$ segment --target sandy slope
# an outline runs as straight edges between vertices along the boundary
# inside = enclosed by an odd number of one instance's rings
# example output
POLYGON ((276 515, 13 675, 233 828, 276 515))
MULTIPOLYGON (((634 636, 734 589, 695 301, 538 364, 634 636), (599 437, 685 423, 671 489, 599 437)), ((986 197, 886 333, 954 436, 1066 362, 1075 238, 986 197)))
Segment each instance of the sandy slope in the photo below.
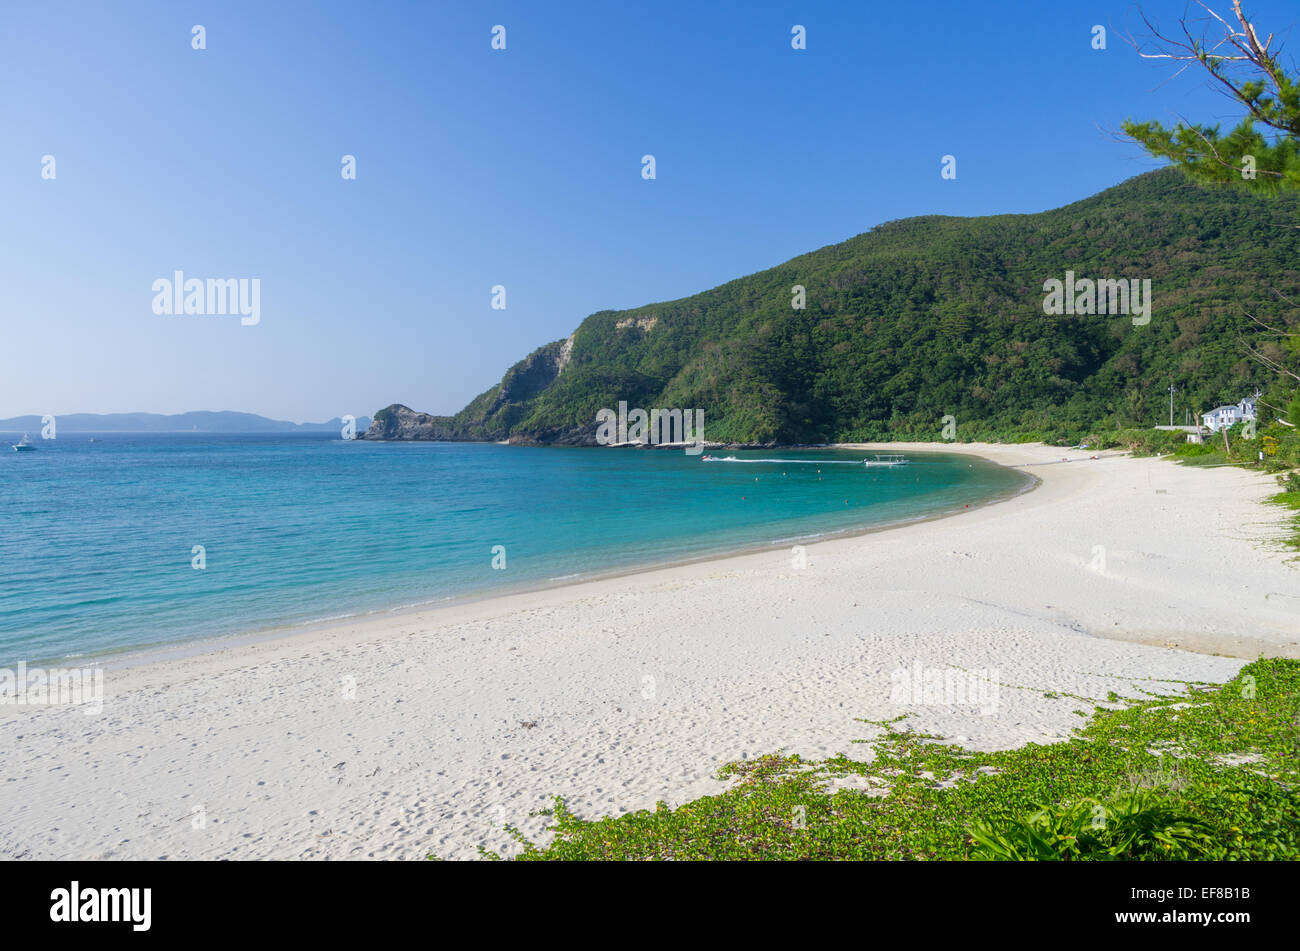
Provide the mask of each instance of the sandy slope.
POLYGON ((305 634, 107 673, 105 712, 0 708, 0 856, 42 858, 473 857, 479 844, 510 851, 500 826, 510 820, 534 836, 544 821, 527 815, 561 793, 579 815, 596 816, 686 800, 725 787, 711 776, 726 761, 783 749, 813 756, 865 752, 850 741, 875 732, 854 718, 885 719, 910 711, 913 725, 985 749, 1065 736, 1087 703, 1067 696, 1179 689, 1163 679, 1225 680, 1257 652, 1300 657, 1300 569, 1266 539, 1280 536, 1283 512, 1257 503, 1276 488, 1271 479, 1233 469, 1191 470, 1160 460, 1102 457, 1039 446, 961 446, 1004 464, 1030 464, 1043 486, 1011 501, 940 520, 807 547, 808 567, 795 570, 788 550, 741 556, 450 608, 377 616, 305 634), (989 713, 969 704, 907 705, 891 700, 891 672, 915 666, 988 670, 1002 686, 989 713))

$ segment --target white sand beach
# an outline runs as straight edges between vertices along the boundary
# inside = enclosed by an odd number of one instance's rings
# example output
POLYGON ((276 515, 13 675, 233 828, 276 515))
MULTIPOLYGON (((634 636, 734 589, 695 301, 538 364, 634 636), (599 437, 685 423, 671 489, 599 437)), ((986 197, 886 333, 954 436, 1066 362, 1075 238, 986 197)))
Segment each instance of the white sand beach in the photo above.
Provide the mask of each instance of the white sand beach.
POLYGON ((1083 722, 1080 698, 1179 690, 1178 680, 1223 682, 1258 654, 1300 657, 1300 566, 1278 545, 1287 512, 1259 502, 1278 488, 1271 476, 1040 446, 888 445, 887 450, 957 450, 1027 469, 1043 481, 1034 492, 955 516, 807 546, 807 567, 794 568, 789 547, 460 605, 371 616, 277 638, 106 672, 104 712, 0 707, 0 857, 37 859, 474 858, 480 845, 512 855, 505 822, 536 838, 547 820, 529 815, 560 794, 579 816, 594 817, 687 800, 726 788, 713 774, 724 762, 781 750, 813 757, 867 752, 850 741, 876 732, 854 718, 885 719, 911 712, 910 726, 983 750, 1061 738, 1083 722), (891 671, 916 666, 993 670, 1002 686, 991 712, 960 704, 902 705, 891 698, 891 671))

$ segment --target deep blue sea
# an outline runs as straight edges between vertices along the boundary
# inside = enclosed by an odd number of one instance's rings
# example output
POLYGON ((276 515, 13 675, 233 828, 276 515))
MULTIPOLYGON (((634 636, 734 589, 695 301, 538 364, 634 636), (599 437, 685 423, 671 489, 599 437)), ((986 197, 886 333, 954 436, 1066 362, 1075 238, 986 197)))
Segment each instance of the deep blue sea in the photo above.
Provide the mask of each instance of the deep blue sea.
POLYGON ((847 464, 873 454, 830 450, 716 452, 745 462, 708 463, 680 451, 513 447, 490 444, 368 443, 327 435, 63 434, 27 454, 10 451, 15 434, 0 445, 0 665, 106 653, 239 633, 405 605, 528 587, 737 549, 794 545, 820 536, 948 512, 1023 490, 1029 480, 1021 473, 957 455, 908 453, 911 465, 891 470, 847 464))

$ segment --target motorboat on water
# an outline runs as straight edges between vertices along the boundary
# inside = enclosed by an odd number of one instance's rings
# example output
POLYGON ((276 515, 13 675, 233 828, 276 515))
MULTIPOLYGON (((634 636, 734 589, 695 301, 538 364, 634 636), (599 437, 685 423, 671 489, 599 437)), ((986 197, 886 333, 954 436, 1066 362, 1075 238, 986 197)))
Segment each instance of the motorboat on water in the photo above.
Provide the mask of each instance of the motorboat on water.
POLYGON ((13 451, 20 452, 34 451, 37 447, 31 444, 30 434, 25 434, 18 443, 12 445, 13 451))
POLYGON ((894 467, 908 465, 908 460, 901 454, 887 454, 876 454, 873 459, 863 459, 863 465, 867 467, 894 467))

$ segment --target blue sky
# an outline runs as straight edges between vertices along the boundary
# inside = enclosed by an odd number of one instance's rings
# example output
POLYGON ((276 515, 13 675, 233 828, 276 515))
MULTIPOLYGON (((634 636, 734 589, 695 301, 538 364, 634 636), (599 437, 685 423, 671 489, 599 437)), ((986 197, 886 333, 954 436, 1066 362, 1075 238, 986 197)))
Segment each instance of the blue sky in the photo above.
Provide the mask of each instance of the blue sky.
MULTIPOLYGON (((704 3, 159 2, 48 3, 11 5, 0 19, 0 247, 5 369, 0 376, 0 414, 236 409, 299 421, 368 413, 395 400, 434 413, 455 412, 533 348, 568 334, 590 313, 686 296, 903 216, 1032 212, 1070 203, 1157 165, 1110 134, 1125 117, 1235 121, 1238 113, 1197 74, 1140 60, 1118 33, 1142 28, 1136 5, 1110 2, 704 3), (188 277, 261 279, 261 321, 154 315, 152 283, 180 268, 188 277), (1107 50, 1090 48, 1094 23, 1108 27, 1107 50), (957 156, 957 180, 940 178, 942 155, 957 156), (792 25, 807 27, 807 50, 791 50, 792 25), (490 49, 493 25, 506 26, 507 50, 490 49), (357 180, 340 177, 342 155, 356 156, 357 180), (642 180, 641 156, 655 155, 657 179, 642 180), (192 25, 206 27, 206 50, 191 49, 192 25), (506 286, 506 310, 490 307, 495 284, 506 286), (42 156, 55 156, 56 179, 41 179, 42 156)), ((1253 2, 1246 7, 1264 27, 1286 34, 1297 17, 1293 3, 1253 2)), ((1152 0, 1141 8, 1173 28, 1185 4, 1152 0)))

